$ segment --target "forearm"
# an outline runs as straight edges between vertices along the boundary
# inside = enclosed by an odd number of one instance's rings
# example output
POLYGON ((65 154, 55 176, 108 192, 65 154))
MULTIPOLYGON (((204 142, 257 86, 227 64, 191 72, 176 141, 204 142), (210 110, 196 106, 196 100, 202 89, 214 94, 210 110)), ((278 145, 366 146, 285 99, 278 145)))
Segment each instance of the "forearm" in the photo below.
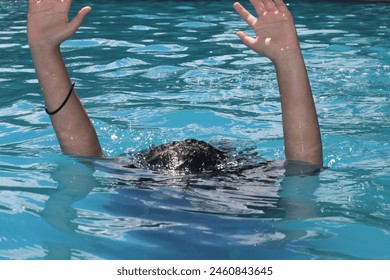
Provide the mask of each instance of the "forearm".
POLYGON ((283 0, 250 0, 258 16, 257 18, 250 13, 239 3, 233 4, 236 10, 252 29, 256 35, 255 37, 250 36, 245 32, 236 32, 244 44, 256 52, 269 58, 275 65, 281 100, 286 160, 304 162, 316 165, 322 165, 322 148, 320 132, 314 102, 306 69, 300 48, 295 26, 292 16, 283 0))
MULTIPOLYGON (((58 113, 50 116, 54 128, 60 145, 63 152, 71 154, 86 156, 102 156, 102 151, 94 128, 75 91, 74 91, 65 105, 58 113)), ((59 48, 50 48, 31 46, 30 48, 38 78, 48 111, 53 111, 60 107, 64 101, 71 87, 71 81, 67 71, 59 48)))
POLYGON ((281 101, 285 150, 286 159, 290 160, 306 162, 318 165, 322 165, 322 146, 319 126, 315 106, 305 65, 300 49, 298 48, 287 50, 274 62, 276 69, 281 101))

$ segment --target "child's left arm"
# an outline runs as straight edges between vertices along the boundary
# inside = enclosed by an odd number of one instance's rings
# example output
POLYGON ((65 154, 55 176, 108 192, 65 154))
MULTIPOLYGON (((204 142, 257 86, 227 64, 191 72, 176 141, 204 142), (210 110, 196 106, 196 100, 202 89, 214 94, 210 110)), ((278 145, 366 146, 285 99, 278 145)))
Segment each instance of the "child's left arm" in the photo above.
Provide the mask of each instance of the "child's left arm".
POLYGON ((283 0, 250 0, 256 11, 257 17, 248 12, 241 4, 235 2, 234 7, 255 33, 255 37, 250 36, 246 33, 241 31, 237 34, 244 44, 256 52, 270 59, 274 64, 276 71, 282 110, 282 117, 286 159, 289 166, 299 166, 300 169, 308 170, 315 169, 322 165, 322 147, 320 129, 318 122, 316 110, 308 76, 304 60, 301 51, 297 34, 292 16, 283 0))

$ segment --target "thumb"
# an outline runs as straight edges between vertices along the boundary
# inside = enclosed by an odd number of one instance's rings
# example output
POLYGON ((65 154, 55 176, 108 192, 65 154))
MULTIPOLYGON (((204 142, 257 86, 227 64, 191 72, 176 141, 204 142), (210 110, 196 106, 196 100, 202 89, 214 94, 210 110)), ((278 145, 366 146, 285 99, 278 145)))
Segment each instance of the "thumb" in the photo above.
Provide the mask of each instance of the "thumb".
POLYGON ((236 33, 236 34, 246 46, 252 49, 253 49, 253 46, 255 42, 255 39, 247 34, 246 32, 240 31, 236 33))
POLYGON ((92 8, 89 6, 85 6, 87 7, 83 7, 74 18, 70 21, 68 25, 69 25, 70 33, 71 31, 73 35, 78 29, 80 27, 86 16, 91 10, 92 8))

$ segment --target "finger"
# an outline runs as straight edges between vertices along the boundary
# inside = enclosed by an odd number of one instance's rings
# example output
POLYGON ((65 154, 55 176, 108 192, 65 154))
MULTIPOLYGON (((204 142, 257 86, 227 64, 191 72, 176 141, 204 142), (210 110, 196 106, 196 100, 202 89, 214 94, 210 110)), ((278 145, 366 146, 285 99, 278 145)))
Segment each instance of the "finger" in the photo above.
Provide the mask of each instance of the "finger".
POLYGON ((31 7, 38 7, 42 4, 42 0, 28 0, 28 6, 31 7))
POLYGON ((251 28, 255 23, 257 19, 244 8, 240 3, 237 2, 233 4, 235 9, 240 15, 247 23, 251 28))
POLYGON ((261 16, 267 11, 264 5, 261 1, 257 0, 250 0, 250 1, 252 5, 255 9, 257 14, 260 16, 261 16))
POLYGON ((277 11, 277 9, 273 1, 271 0, 262 0, 262 2, 268 12, 273 12, 277 11))
POLYGON ((279 11, 284 12, 288 12, 288 9, 286 5, 283 0, 274 0, 276 6, 279 11))
POLYGON ((75 33, 79 27, 80 27, 86 16, 91 10, 91 8, 90 6, 86 6, 85 8, 84 6, 72 20, 73 21, 69 22, 69 27, 72 33, 75 33))
POLYGON ((255 39, 247 34, 246 32, 240 31, 236 33, 236 34, 246 46, 252 49, 254 48, 252 47, 255 43, 255 39))

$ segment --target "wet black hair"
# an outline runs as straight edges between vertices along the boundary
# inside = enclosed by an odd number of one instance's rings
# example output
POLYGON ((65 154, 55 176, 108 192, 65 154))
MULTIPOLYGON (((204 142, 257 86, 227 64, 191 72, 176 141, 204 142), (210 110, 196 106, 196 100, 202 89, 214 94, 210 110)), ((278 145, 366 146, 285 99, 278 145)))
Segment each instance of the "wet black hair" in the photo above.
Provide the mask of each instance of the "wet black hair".
POLYGON ((136 154, 134 158, 136 164, 126 166, 136 168, 142 166, 152 170, 159 170, 157 171, 168 170, 177 171, 185 173, 199 173, 207 171, 217 171, 223 168, 223 165, 226 161, 228 157, 227 153, 203 141, 192 139, 188 139, 181 141, 176 141, 168 144, 164 144, 157 146, 153 146, 136 154))

